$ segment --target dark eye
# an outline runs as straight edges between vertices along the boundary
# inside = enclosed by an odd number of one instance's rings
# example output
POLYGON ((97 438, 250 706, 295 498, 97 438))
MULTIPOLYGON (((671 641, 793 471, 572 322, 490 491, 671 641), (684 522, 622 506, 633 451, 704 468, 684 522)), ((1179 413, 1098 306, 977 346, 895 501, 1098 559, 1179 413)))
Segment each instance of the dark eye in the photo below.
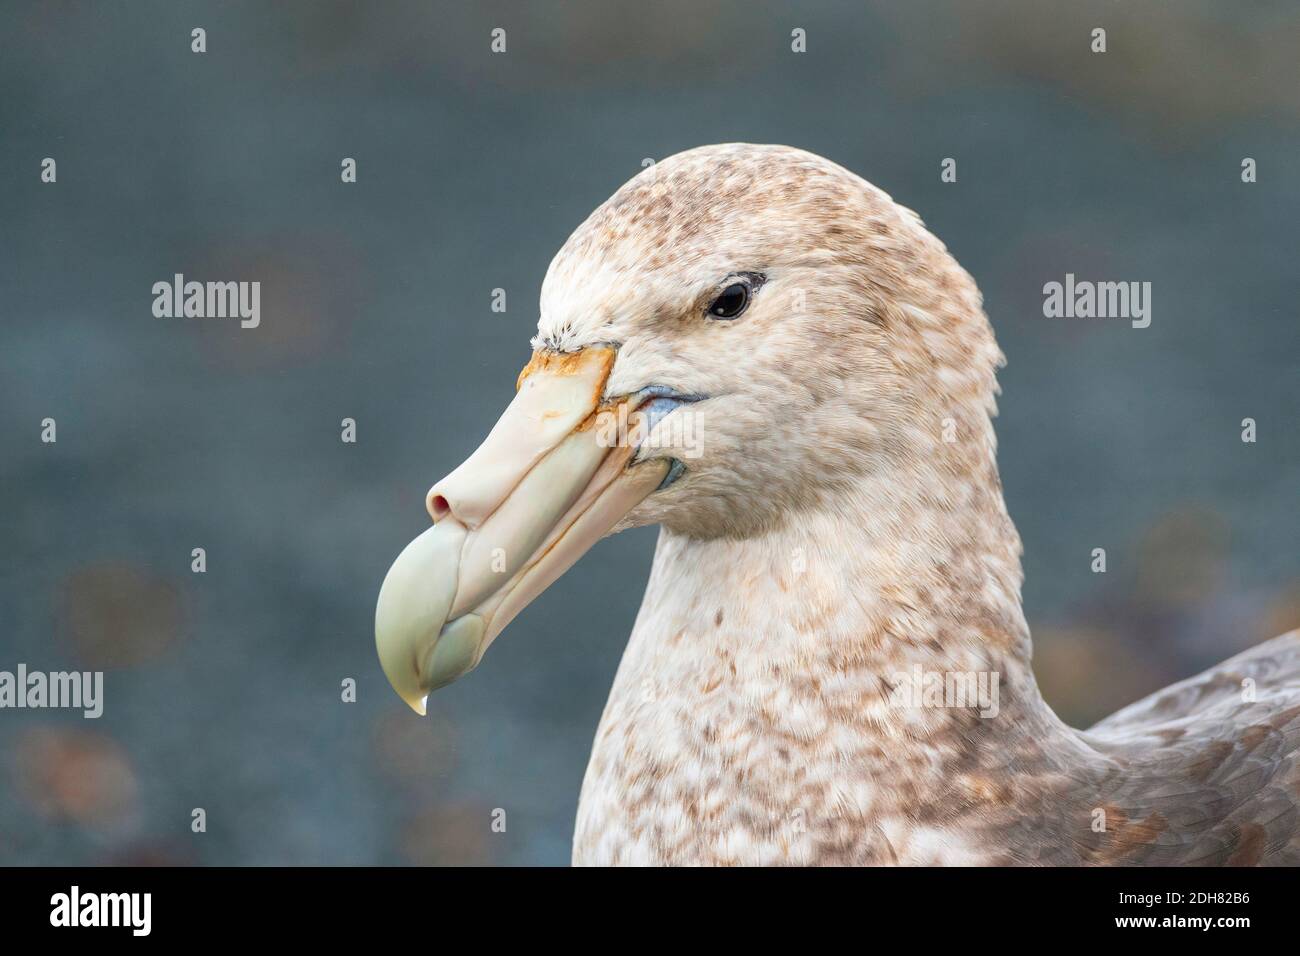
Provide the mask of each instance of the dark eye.
POLYGON ((750 302, 751 288, 747 283, 737 282, 726 287, 715 299, 706 311, 712 316, 724 319, 734 319, 742 313, 750 302))

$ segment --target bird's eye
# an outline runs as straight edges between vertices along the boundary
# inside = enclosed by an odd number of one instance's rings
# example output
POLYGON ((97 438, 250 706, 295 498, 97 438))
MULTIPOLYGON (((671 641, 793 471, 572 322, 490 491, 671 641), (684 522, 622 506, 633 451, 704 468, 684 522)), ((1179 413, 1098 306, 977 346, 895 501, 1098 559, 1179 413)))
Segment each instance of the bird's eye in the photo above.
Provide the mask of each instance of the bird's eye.
POLYGON ((710 316, 725 319, 733 319, 739 316, 749 304, 751 292, 750 286, 743 282, 736 282, 726 287, 714 300, 707 310, 710 316))

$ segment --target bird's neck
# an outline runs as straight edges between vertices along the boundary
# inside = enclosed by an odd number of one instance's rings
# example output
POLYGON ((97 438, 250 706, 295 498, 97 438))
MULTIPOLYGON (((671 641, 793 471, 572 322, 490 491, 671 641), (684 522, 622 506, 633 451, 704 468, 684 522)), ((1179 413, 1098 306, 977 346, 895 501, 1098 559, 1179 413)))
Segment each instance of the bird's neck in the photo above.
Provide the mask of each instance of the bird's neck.
POLYGON ((865 485, 839 498, 838 510, 799 515, 760 538, 699 540, 662 531, 646 595, 601 723, 584 787, 575 858, 613 862, 600 848, 665 861, 667 837, 649 838, 634 829, 638 813, 685 820, 680 863, 701 847, 700 832, 739 814, 748 838, 798 857, 804 844, 781 835, 791 815, 807 815, 805 832, 825 838, 833 812, 827 801, 848 799, 848 816, 889 836, 866 851, 856 845, 854 862, 924 861, 924 843, 909 824, 927 803, 975 799, 953 786, 985 787, 980 754, 1039 753, 1051 736, 1069 734, 1043 702, 1029 667, 1029 636, 1020 606, 1019 541, 995 480, 983 490, 930 487, 912 480, 907 500, 886 487, 865 485))
POLYGON ((988 479, 963 484, 937 472, 932 479, 913 474, 905 481, 886 475, 837 495, 833 509, 791 516, 782 526, 756 538, 699 540, 663 531, 635 633, 638 642, 668 641, 655 655, 682 645, 731 652, 755 664, 787 663, 786 674, 797 678, 799 662, 831 669, 864 668, 883 678, 915 667, 966 672, 994 670, 1029 677, 1030 639, 1021 606, 1020 540, 1007 514, 995 471, 988 479))

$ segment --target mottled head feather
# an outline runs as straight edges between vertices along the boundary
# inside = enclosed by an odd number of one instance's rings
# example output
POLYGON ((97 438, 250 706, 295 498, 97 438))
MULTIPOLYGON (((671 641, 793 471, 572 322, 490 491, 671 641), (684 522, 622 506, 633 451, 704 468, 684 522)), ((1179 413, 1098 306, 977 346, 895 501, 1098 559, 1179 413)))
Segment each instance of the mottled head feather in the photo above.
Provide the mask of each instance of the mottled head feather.
POLYGON ((807 508, 833 505, 847 484, 916 461, 943 475, 987 477, 993 466, 994 371, 1001 360, 973 281, 915 215, 854 174, 812 153, 783 146, 731 144, 698 148, 670 157, 640 173, 593 212, 556 254, 543 284, 537 347, 568 352, 597 342, 620 346, 611 394, 657 384, 713 398, 695 409, 704 455, 687 463, 687 478, 634 514, 633 522, 656 522, 698 536, 755 534, 807 508), (705 310, 730 277, 747 271, 767 277, 749 310, 736 322, 711 321, 705 310))

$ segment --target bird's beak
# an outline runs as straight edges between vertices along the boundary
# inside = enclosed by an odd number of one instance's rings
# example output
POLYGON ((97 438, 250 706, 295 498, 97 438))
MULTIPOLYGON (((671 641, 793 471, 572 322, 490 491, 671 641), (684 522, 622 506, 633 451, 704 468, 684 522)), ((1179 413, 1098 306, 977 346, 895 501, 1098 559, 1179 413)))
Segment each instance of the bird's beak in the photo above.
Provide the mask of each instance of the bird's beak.
POLYGON ((630 463, 645 424, 635 396, 601 405, 615 353, 611 347, 592 347, 573 353, 537 352, 518 378, 517 394, 488 436, 470 458, 430 489, 426 504, 435 524, 411 542, 392 565, 381 588, 376 611, 376 644, 382 667, 398 695, 423 716, 427 693, 460 677, 477 665, 488 646, 509 622, 634 507, 662 483, 671 464, 663 458, 630 463))

